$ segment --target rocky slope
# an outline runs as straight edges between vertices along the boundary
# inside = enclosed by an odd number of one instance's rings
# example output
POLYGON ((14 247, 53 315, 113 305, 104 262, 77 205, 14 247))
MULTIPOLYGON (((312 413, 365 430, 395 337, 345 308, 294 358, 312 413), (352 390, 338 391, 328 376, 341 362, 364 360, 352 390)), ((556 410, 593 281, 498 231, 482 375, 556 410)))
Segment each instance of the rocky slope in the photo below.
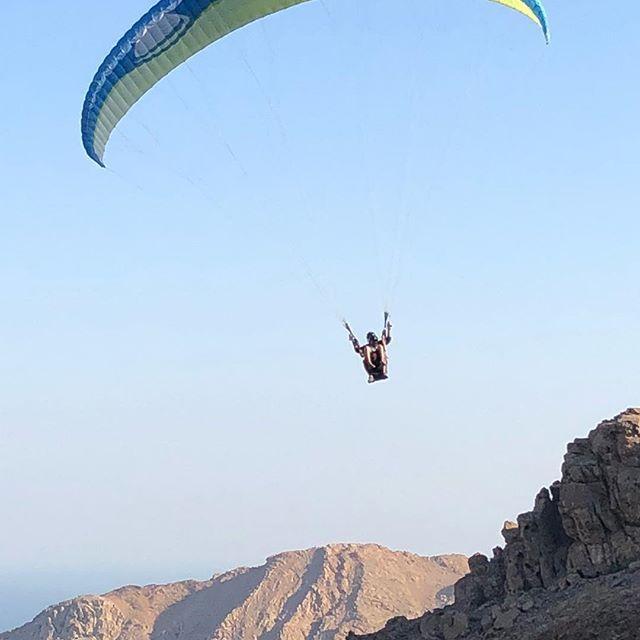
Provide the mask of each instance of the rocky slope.
POLYGON ((569 445, 562 469, 562 479, 538 494, 533 511, 519 516, 517 523, 506 522, 503 531, 505 547, 495 549, 492 560, 478 554, 470 560, 471 573, 455 585, 455 604, 417 619, 396 618, 390 621, 384 630, 365 637, 372 640, 640 640, 640 409, 630 409, 612 420, 602 423, 584 439, 579 439, 569 445))
POLYGON ((49 608, 22 628, 0 635, 1 640, 329 640, 345 637, 350 630, 366 633, 378 628, 392 615, 416 616, 424 611, 447 603, 452 595, 451 585, 469 569, 464 556, 444 556, 429 558, 389 550, 376 545, 335 545, 327 547, 281 554, 268 559, 265 565, 255 568, 243 568, 217 576, 206 582, 191 581, 160 586, 127 587, 102 596, 83 597, 49 608))

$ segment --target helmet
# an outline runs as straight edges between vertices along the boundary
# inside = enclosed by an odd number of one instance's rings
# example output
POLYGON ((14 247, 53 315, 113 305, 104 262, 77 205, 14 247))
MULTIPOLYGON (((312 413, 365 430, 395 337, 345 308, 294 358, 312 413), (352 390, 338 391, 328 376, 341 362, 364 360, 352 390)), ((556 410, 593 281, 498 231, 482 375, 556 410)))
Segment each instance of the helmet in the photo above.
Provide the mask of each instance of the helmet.
POLYGON ((378 342, 378 338, 376 334, 373 332, 369 332, 367 335, 367 341, 372 342, 370 341, 378 342))

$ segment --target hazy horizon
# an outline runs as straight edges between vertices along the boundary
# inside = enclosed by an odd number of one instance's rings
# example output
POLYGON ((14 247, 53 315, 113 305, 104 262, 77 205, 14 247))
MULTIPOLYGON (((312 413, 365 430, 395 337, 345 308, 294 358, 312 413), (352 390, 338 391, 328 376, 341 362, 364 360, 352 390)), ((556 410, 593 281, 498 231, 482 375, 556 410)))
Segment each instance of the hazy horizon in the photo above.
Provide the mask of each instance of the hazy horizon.
POLYGON ((489 552, 500 540, 501 523, 531 508, 537 490, 558 478, 566 443, 638 401, 638 273, 638 84, 633 81, 640 47, 635 32, 640 6, 627 0, 613 12, 591 2, 577 6, 546 0, 552 31, 551 46, 526 18, 489 1, 408 0, 391 21, 385 3, 311 2, 250 26, 203 52, 143 98, 113 137, 102 171, 83 154, 79 130, 80 108, 93 73, 120 35, 150 6, 150 0, 55 4, 40 0, 8 6, 6 46, 10 61, 2 69, 0 180, 3 204, 0 214, 0 494, 5 525, 0 533, 0 631, 24 623, 46 605, 83 592, 101 592, 128 582, 164 582, 259 563, 273 553, 337 542, 370 542, 422 554, 489 552), (391 309, 395 323, 390 382, 370 387, 336 317, 345 314, 360 336, 380 326, 384 283, 398 265, 391 309), (396 222, 407 223, 395 242, 396 222))

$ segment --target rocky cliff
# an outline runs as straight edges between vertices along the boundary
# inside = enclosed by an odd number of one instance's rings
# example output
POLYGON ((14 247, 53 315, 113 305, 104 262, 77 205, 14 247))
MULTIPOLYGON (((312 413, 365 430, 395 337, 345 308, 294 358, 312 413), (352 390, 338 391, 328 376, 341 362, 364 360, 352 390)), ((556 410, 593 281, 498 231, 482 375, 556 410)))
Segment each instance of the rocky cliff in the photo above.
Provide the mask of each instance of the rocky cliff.
POLYGON ((414 616, 450 601, 453 583, 469 569, 464 556, 442 556, 430 558, 389 550, 376 545, 334 545, 327 547, 281 554, 268 559, 265 565, 255 568, 243 568, 217 576, 206 582, 191 581, 160 586, 127 587, 102 596, 83 597, 49 608, 22 628, 0 635, 0 640, 324 640, 344 638, 349 630, 364 633, 380 628, 389 617, 396 615, 414 616))
POLYGON ((560 480, 538 494, 532 511, 519 516, 517 523, 506 522, 503 529, 504 548, 495 548, 492 559, 477 555, 470 559, 470 574, 455 584, 455 604, 417 619, 395 618, 381 631, 365 637, 370 640, 640 640, 640 409, 630 409, 612 420, 603 422, 584 439, 578 439, 568 446, 560 480))

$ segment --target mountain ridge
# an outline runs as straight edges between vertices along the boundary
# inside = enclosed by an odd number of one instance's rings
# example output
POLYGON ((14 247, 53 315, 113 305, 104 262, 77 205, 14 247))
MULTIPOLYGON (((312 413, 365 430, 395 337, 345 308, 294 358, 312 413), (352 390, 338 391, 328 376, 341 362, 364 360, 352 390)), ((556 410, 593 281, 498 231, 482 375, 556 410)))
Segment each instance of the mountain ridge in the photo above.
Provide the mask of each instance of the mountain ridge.
POLYGON ((470 573, 455 583, 455 604, 414 619, 394 618, 381 631, 362 636, 350 633, 349 640, 640 640, 640 527, 640 408, 631 408, 612 419, 602 422, 584 438, 578 438, 568 445, 560 479, 538 493, 532 511, 520 515, 515 522, 506 522, 502 529, 505 545, 494 550, 492 559, 478 553, 469 560, 470 573))
POLYGON ((176 583, 121 587, 104 595, 87 595, 49 607, 26 625, 0 635, 0 640, 299 640, 331 640, 345 637, 350 630, 365 634, 382 626, 387 619, 395 615, 415 615, 450 602, 451 585, 468 570, 467 558, 459 555, 425 557, 402 551, 392 551, 379 545, 339 543, 321 547, 273 554, 259 567, 242 567, 218 574, 205 581, 187 580, 176 583))

